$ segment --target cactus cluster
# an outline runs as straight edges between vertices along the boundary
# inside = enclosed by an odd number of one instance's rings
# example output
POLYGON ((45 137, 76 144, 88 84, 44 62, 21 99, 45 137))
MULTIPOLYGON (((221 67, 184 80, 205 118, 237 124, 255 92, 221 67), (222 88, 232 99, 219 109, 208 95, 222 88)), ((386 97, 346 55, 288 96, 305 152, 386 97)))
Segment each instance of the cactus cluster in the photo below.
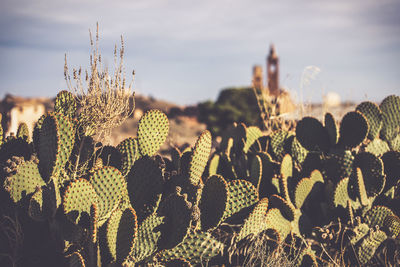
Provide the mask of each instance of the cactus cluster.
MULTIPOLYGON (((361 103, 337 124, 332 114, 326 114, 323 123, 312 117, 306 117, 299 121, 294 131, 278 130, 266 136, 258 127, 235 124, 223 135, 221 143, 213 151, 210 131, 204 131, 193 146, 182 150, 173 147, 170 158, 156 154, 168 136, 169 123, 165 114, 157 110, 150 110, 140 119, 136 137, 127 138, 115 147, 95 143, 89 126, 81 123, 74 96, 69 92, 61 91, 55 101, 55 111, 42 116, 35 125, 31 139, 22 123, 16 135, 5 139, 0 135, 1 198, 6 200, 1 205, 2 211, 20 214, 23 232, 32 233, 45 229, 57 252, 57 261, 70 266, 109 266, 159 264, 164 266, 214 264, 241 265, 251 262, 261 265, 259 259, 248 259, 261 243, 264 253, 274 253, 278 248, 289 253, 294 249, 298 252, 292 260, 299 266, 326 264, 333 258, 341 259, 343 264, 359 264, 395 262, 399 257, 393 250, 399 249, 400 225, 400 134, 400 97, 394 96, 385 97, 380 106, 370 102, 361 103)), ((29 261, 29 255, 19 260, 24 263, 29 261)), ((41 254, 49 258, 47 250, 42 249, 41 254)), ((37 236, 28 234, 38 245, 37 236)))

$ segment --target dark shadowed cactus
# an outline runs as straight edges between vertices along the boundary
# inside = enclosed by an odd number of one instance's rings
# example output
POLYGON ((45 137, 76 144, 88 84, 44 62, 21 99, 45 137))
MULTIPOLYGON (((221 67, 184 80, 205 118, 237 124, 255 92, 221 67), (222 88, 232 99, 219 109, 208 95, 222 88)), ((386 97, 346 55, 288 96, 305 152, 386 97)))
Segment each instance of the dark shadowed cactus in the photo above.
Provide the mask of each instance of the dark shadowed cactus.
POLYGON ((340 131, 339 129, 340 134, 338 144, 346 149, 354 148, 361 144, 367 136, 369 128, 368 123, 366 119, 363 114, 357 111, 353 111, 355 112, 350 112, 345 115, 342 120, 340 124, 340 131))
POLYGON ((299 121, 296 127, 296 136, 300 143, 303 147, 310 151, 328 151, 330 146, 331 139, 327 130, 318 120, 312 117, 306 117, 299 121))
POLYGON ((137 214, 139 223, 141 223, 146 217, 154 212, 157 208, 161 199, 161 195, 163 190, 164 180, 162 171, 157 162, 151 158, 145 156, 135 161, 133 166, 127 176, 127 187, 130 201, 137 214))
POLYGON ((208 178, 203 188, 199 206, 200 210, 200 216, 201 226, 202 230, 207 230, 214 227, 218 226, 221 222, 228 203, 229 196, 229 192, 228 183, 224 180, 222 176, 215 175, 208 178))

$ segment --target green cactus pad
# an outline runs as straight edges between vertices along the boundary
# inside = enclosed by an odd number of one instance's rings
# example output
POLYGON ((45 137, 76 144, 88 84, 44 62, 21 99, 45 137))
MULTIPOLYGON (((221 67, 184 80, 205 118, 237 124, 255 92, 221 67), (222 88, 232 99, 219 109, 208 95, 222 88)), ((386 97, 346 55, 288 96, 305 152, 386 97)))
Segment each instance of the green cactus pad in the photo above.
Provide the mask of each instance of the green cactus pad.
POLYGON ((39 159, 39 169, 42 176, 45 181, 48 182, 52 176, 58 176, 60 169, 64 167, 68 160, 72 151, 74 142, 74 133, 73 126, 70 120, 63 115, 56 113, 50 113, 44 120, 40 130, 39 139, 38 155, 39 159))
POLYGON ((159 208, 157 212, 160 216, 165 216, 164 223, 160 227, 161 235, 158 241, 158 249, 170 249, 176 246, 183 241, 188 234, 191 226, 192 212, 192 203, 187 200, 187 194, 181 194, 179 189, 176 193, 169 196, 161 203, 159 208))
POLYGON ((383 191, 385 184, 385 178, 383 170, 383 164, 382 160, 371 153, 367 152, 361 152, 356 155, 353 165, 353 168, 360 168, 361 170, 368 198, 369 197, 373 197, 379 195, 383 191))
POLYGON ((384 223, 387 216, 393 216, 394 214, 392 210, 387 207, 383 206, 374 206, 366 213, 364 217, 366 222, 370 227, 375 227, 377 224, 381 229, 384 225, 384 223))
POLYGON ((360 168, 356 168, 355 172, 353 176, 355 176, 355 186, 357 193, 358 198, 359 196, 360 201, 363 206, 367 206, 369 205, 369 201, 367 192, 364 181, 364 176, 363 178, 362 172, 360 168))
POLYGON ((383 114, 379 106, 374 103, 368 101, 360 103, 356 108, 356 112, 357 111, 361 112, 364 115, 368 122, 369 128, 368 135, 367 135, 370 140, 374 140, 378 136, 380 131, 382 127, 382 120, 383 114))
POLYGON ((262 132, 258 127, 254 126, 251 126, 246 129, 246 141, 243 149, 244 153, 247 153, 256 140, 262 136, 262 132))
POLYGON ((270 195, 269 201, 270 207, 273 208, 278 208, 281 212, 281 213, 287 220, 292 221, 295 219, 295 208, 290 203, 280 196, 275 194, 271 196, 270 195))
POLYGON ((137 237, 138 224, 136 214, 132 208, 129 208, 123 211, 118 209, 113 212, 107 223, 106 231, 107 245, 112 257, 118 264, 122 264, 128 257, 132 250, 137 237))
POLYGON ((376 138, 367 145, 365 149, 366 152, 369 152, 377 156, 380 156, 385 153, 389 151, 391 151, 387 142, 382 140, 378 138, 376 138))
POLYGON ((300 180, 296 187, 295 192, 294 199, 294 203, 296 207, 300 209, 303 205, 306 199, 311 191, 313 187, 314 182, 309 178, 302 178, 304 179, 300 180))
POLYGON ((211 158, 209 162, 208 169, 208 176, 210 176, 214 175, 218 173, 218 169, 220 160, 220 155, 215 153, 211 158))
POLYGON ((147 216, 155 211, 160 201, 164 183, 164 178, 161 169, 156 161, 148 157, 142 157, 136 161, 127 176, 127 185, 129 197, 132 206, 135 210, 137 214, 139 223, 141 223, 147 216))
POLYGON ((116 209, 120 202, 122 197, 121 192, 126 191, 122 188, 126 187, 126 183, 124 178, 118 169, 113 167, 107 166, 102 168, 95 170, 91 175, 89 180, 93 187, 99 198, 98 206, 99 212, 99 225, 101 226, 105 219, 107 219, 113 211, 116 209))
POLYGON ((212 140, 211 133, 206 130, 199 137, 193 149, 192 156, 189 165, 189 170, 190 182, 194 185, 198 185, 201 181, 201 177, 207 164, 208 159, 210 155, 211 150, 212 140))
POLYGON ((324 126, 329 136, 331 146, 333 146, 337 144, 339 137, 339 133, 338 128, 336 124, 335 120, 332 114, 330 113, 326 113, 324 119, 324 126))
POLYGON ((97 204, 99 200, 97 195, 92 185, 85 179, 81 178, 70 183, 65 192, 63 198, 63 208, 66 215, 73 223, 78 224, 78 223, 85 228, 89 228, 89 221, 90 211, 92 204, 97 204))
POLYGON ((21 158, 14 158, 8 162, 12 166, 8 167, 12 172, 8 174, 6 179, 4 183, 4 188, 9 194, 11 199, 16 203, 20 203, 26 196, 31 194, 35 192, 38 187, 45 185, 45 183, 41 177, 37 165, 33 160, 25 161, 21 158), (15 168, 10 168, 13 166, 15 168))
POLYGON ((200 216, 201 224, 201 228, 205 231, 211 228, 213 228, 219 225, 223 217, 228 201, 229 195, 228 186, 227 182, 222 178, 224 177, 217 175, 209 177, 203 188, 199 207, 201 212, 200 216))
POLYGON ((340 180, 335 187, 333 193, 333 206, 335 207, 342 206, 344 209, 347 205, 347 202, 350 198, 348 191, 349 178, 347 177, 340 180))
POLYGON ((133 138, 128 138, 124 140, 119 144, 118 143, 117 149, 120 153, 122 156, 121 173, 125 176, 127 175, 134 163, 136 159, 138 153, 138 149, 137 140, 133 138))
POLYGON ((381 159, 382 159, 384 166, 384 172, 386 176, 386 181, 385 190, 389 190, 391 187, 395 186, 398 181, 400 178, 400 152, 396 151, 391 151, 384 153, 381 159))
POLYGON ((68 261, 68 266, 71 267, 86 267, 85 260, 82 255, 78 252, 75 252, 68 256, 67 255, 68 261))
POLYGON ((195 232, 197 233, 192 233, 185 238, 182 243, 171 249, 165 250, 160 252, 159 257, 160 261, 168 261, 181 258, 188 260, 191 264, 196 265, 201 264, 205 264, 212 258, 216 256, 224 250, 224 244, 218 241, 212 237, 210 233, 202 232, 195 232))
POLYGON ((164 217, 160 217, 155 213, 147 217, 141 224, 138 229, 137 240, 134 245, 131 256, 135 262, 139 262, 152 254, 157 251, 157 243, 162 233, 156 229, 163 223, 164 217))
POLYGON ((241 240, 250 234, 252 234, 256 235, 265 230, 267 226, 266 223, 266 215, 268 207, 268 198, 262 198, 257 204, 246 220, 245 220, 243 225, 237 237, 237 241, 241 240))
POLYGON ((26 123, 22 122, 23 123, 20 123, 17 130, 17 134, 16 136, 17 138, 21 138, 27 141, 28 143, 29 141, 29 131, 28 127, 26 123))
POLYGON ((293 166, 292 157, 288 154, 286 154, 283 158, 281 165, 281 167, 280 172, 283 178, 286 179, 290 177, 292 177, 293 173, 293 166))
POLYGON ((299 121, 296 127, 296 136, 299 141, 303 147, 310 151, 328 151, 330 144, 330 137, 327 130, 324 127, 318 120, 312 117, 305 117, 300 121, 299 121))
POLYGON ((137 135, 139 152, 142 156, 152 156, 159 150, 161 146, 165 141, 167 137, 169 130, 169 122, 167 117, 164 113, 159 110, 149 110, 142 116, 139 122, 137 135))
POLYGON ((286 143, 289 138, 290 137, 294 135, 284 130, 279 130, 273 133, 272 132, 271 138, 270 145, 272 152, 277 160, 281 161, 283 157, 288 151, 285 151, 285 146, 287 145, 286 143))
POLYGON ((387 215, 383 223, 383 230, 387 232, 392 238, 398 238, 400 234, 400 218, 397 216, 393 214, 393 215, 387 215))
POLYGON ((60 113, 67 117, 72 118, 75 116, 77 108, 77 104, 74 96, 71 92, 64 90, 58 93, 55 100, 54 108, 55 112, 60 113))
POLYGON ((387 141, 394 139, 398 134, 398 128, 400 124, 400 96, 390 95, 384 99, 380 105, 380 109, 382 110, 383 114, 383 123, 381 133, 382 138, 387 141))
POLYGON ((368 133, 369 128, 368 123, 366 119, 363 114, 357 111, 352 112, 348 112, 343 118, 340 124, 340 135, 339 139, 338 144, 346 149, 350 149, 354 148, 358 146, 363 142, 366 137, 368 133))
POLYGON ((278 232, 280 237, 281 237, 281 240, 285 240, 288 234, 290 233, 291 229, 291 225, 290 221, 286 219, 278 208, 273 208, 269 209, 266 216, 266 220, 267 228, 272 229, 278 232))
POLYGON ((367 264, 374 255, 379 246, 387 239, 387 235, 382 231, 381 230, 377 230, 377 231, 372 232, 368 235, 367 235, 362 239, 361 243, 356 246, 356 253, 358 260, 359 264, 367 264))
POLYGON ((362 223, 353 228, 352 231, 352 235, 350 239, 350 243, 353 247, 354 246, 363 238, 367 235, 370 229, 370 226, 365 223, 362 223))
POLYGON ((229 189, 228 198, 228 204, 224 213, 223 220, 240 211, 245 208, 250 206, 258 202, 259 198, 258 192, 256 188, 249 182, 244 180, 233 180, 228 183, 228 191, 229 189))
POLYGON ((258 155, 256 155, 251 162, 250 171, 250 175, 247 180, 251 182, 255 187, 257 190, 258 192, 259 190, 259 189, 262 177, 262 167, 263 169, 261 157, 258 155))
POLYGON ((293 140, 291 148, 291 155, 292 155, 294 160, 299 164, 302 165, 307 156, 308 152, 307 149, 304 148, 298 140, 296 136, 293 140))

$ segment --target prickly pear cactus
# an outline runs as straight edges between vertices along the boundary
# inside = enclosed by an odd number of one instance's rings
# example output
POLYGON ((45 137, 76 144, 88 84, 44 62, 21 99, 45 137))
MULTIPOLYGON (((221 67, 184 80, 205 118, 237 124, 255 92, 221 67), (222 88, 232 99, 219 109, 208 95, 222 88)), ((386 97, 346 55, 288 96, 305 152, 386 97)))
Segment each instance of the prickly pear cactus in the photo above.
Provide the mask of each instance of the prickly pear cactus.
POLYGON ((158 151, 161 146, 165 141, 169 131, 169 122, 167 116, 159 110, 150 110, 143 115, 139 122, 137 135, 139 152, 142 156, 152 156, 158 151))

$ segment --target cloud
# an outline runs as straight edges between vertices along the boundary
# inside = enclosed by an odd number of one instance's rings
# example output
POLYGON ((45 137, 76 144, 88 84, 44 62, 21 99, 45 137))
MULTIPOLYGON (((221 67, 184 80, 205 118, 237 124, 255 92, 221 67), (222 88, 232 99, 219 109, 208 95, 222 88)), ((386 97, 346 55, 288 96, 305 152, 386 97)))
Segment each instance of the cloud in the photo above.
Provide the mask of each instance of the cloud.
MULTIPOLYGON (((263 62, 270 42, 276 43, 278 52, 281 56, 282 81, 292 88, 298 87, 298 79, 305 65, 318 65, 327 82, 336 85, 333 89, 345 92, 351 85, 357 92, 364 91, 376 92, 373 88, 385 83, 393 91, 400 78, 390 70, 399 68, 400 26, 400 4, 394 0, 322 1, 318 0, 300 1, 268 1, 262 0, 240 1, 225 0, 183 1, 171 0, 99 1, 3 0, 0 9, 0 54, 11 53, 0 64, 1 71, 7 68, 17 71, 12 76, 17 80, 35 78, 26 74, 28 70, 24 65, 35 66, 40 69, 49 67, 40 58, 50 59, 52 55, 62 56, 66 51, 72 63, 86 64, 88 56, 88 28, 94 29, 96 21, 100 22, 101 47, 111 62, 113 45, 118 42, 122 33, 126 42, 126 69, 136 68, 138 85, 140 91, 183 103, 215 97, 221 87, 250 84, 251 65, 263 62), (18 49, 24 51, 25 59, 18 56, 18 49), (36 60, 25 65, 24 60, 36 60)), ((51 83, 58 83, 60 77, 47 77, 47 85, 34 85, 45 94, 51 83)), ((0 85, 0 93, 4 92, 14 81, 10 80, 0 85)), ((7 80, 10 75, 0 74, 1 80, 7 80)), ((57 65, 62 69, 63 61, 57 65)), ((28 81, 22 86, 30 86, 28 81)))

